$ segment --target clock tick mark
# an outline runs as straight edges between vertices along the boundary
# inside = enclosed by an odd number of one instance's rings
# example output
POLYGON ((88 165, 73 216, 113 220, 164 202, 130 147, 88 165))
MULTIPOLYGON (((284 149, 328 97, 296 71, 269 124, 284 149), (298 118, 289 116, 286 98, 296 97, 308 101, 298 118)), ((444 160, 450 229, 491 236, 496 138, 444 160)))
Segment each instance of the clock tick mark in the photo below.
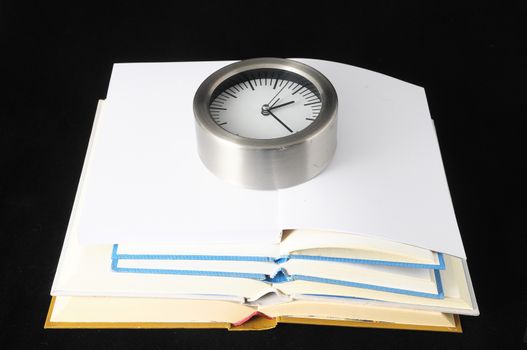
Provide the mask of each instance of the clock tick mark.
POLYGON ((304 86, 301 86, 300 88, 292 93, 292 95, 294 95, 299 92, 299 91, 303 89, 304 86))
POLYGON ((233 94, 227 91, 224 91, 226 94, 234 98, 236 98, 238 97, 233 94))
POLYGON ((322 102, 319 101, 315 101, 317 102, 312 102, 304 104, 304 106, 312 105, 317 104, 322 102))

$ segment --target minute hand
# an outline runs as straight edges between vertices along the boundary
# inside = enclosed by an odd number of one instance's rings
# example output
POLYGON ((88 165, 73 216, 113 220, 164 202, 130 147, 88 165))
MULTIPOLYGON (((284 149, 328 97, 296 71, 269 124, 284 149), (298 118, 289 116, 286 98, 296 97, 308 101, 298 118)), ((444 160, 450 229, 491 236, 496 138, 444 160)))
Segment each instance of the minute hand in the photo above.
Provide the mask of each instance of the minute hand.
POLYGON ((290 132, 292 133, 294 131, 291 129, 276 116, 269 110, 268 110, 270 115, 275 119, 290 132))
POLYGON ((281 107, 294 103, 296 101, 291 101, 278 105, 270 107, 268 110, 271 110, 281 107))

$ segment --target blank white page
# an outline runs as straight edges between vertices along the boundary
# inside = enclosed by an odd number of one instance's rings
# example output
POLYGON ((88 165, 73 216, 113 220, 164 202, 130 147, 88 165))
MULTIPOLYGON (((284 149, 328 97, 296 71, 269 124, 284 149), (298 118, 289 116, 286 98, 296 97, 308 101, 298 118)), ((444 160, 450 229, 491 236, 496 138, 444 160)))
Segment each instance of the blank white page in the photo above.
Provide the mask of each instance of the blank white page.
POLYGON ((115 65, 105 106, 94 132, 90 159, 83 170, 82 200, 79 206, 79 235, 83 243, 201 243, 256 242, 262 244, 277 243, 281 229, 322 229, 368 235, 404 243, 461 257, 465 256, 454 214, 435 133, 423 89, 384 75, 347 65, 322 60, 298 59, 319 70, 329 78, 335 86, 339 97, 338 145, 335 157, 327 169, 314 179, 296 187, 278 191, 253 191, 229 185, 208 172, 197 155, 192 102, 195 91, 206 77, 229 62, 132 63, 115 65))
POLYGON ((280 191, 280 222, 284 229, 315 229, 348 232, 379 237, 465 258, 463 246, 455 217, 435 131, 428 107, 425 93, 423 88, 377 73, 348 65, 333 62, 309 59, 298 59, 322 72, 334 85, 339 97, 338 118, 338 143, 335 157, 327 169, 314 179, 298 186, 280 191))
POLYGON ((271 244, 279 241, 281 229, 277 224, 278 195, 276 191, 261 191, 247 190, 228 185, 211 174, 202 164, 197 153, 192 104, 194 93, 206 77, 229 62, 187 62, 183 63, 146 63, 114 65, 107 98, 92 136, 93 140, 89 158, 85 165, 82 195, 78 212, 78 230, 81 242, 85 244, 118 243, 205 243, 254 242, 271 244))

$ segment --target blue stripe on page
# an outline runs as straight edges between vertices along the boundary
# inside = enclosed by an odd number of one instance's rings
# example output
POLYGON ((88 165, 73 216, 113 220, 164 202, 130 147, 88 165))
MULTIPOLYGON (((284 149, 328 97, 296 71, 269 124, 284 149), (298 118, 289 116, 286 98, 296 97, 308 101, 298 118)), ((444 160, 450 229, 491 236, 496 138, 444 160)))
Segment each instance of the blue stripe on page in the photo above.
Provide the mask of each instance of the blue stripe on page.
POLYGON ((361 288, 393 293, 439 299, 444 299, 444 294, 440 274, 438 270, 434 270, 434 275, 438 292, 436 294, 402 289, 355 282, 331 279, 302 275, 288 275, 284 269, 280 269, 274 276, 268 276, 265 281, 273 283, 282 283, 297 280, 301 280, 314 282, 340 285, 361 288))
POLYGON ((438 270, 444 270, 445 268, 444 258, 442 253, 437 253, 438 255, 439 264, 425 264, 415 263, 399 262, 379 260, 360 259, 350 258, 329 257, 325 256, 317 256, 294 254, 289 255, 289 259, 313 260, 322 261, 334 262, 351 263, 361 264, 380 265, 400 267, 411 268, 433 269, 438 270))
POLYGON ((284 263, 291 259, 296 259, 322 261, 362 264, 392 266, 410 268, 416 268, 444 270, 445 266, 443 254, 438 252, 439 265, 429 264, 424 264, 376 260, 360 259, 317 256, 294 254, 277 258, 261 256, 236 256, 214 255, 183 255, 161 254, 122 254, 118 253, 118 244, 113 244, 112 259, 141 260, 184 260, 223 261, 247 261, 270 262, 274 262, 278 264, 284 263))
POLYGON ((438 270, 434 270, 434 274, 438 292, 437 294, 414 291, 362 283, 323 278, 303 275, 288 275, 284 269, 280 269, 274 276, 269 276, 264 274, 229 272, 208 271, 186 270, 162 269, 134 268, 123 268, 118 266, 119 259, 112 259, 112 270, 116 272, 152 274, 180 275, 195 276, 220 277, 245 278, 253 279, 271 283, 283 283, 298 280, 332 284, 353 287, 368 289, 386 292, 423 297, 439 299, 444 299, 444 294, 440 274, 438 270))
POLYGON ((128 268, 118 267, 118 259, 112 259, 112 270, 116 272, 132 273, 151 274, 179 275, 196 276, 219 277, 245 278, 250 279, 265 280, 267 276, 264 274, 247 273, 231 272, 207 271, 185 270, 158 269, 136 268, 128 268))
POLYGON ((440 273, 438 270, 434 270, 434 273, 437 286, 438 291, 438 295, 442 296, 440 297, 443 298, 444 298, 444 291, 441 278, 440 273))
POLYGON ((301 280, 314 282, 331 284, 368 289, 399 294, 438 299, 443 299, 444 295, 440 279, 438 279, 436 274, 436 284, 438 288, 438 294, 414 291, 382 286, 361 283, 330 279, 309 276, 301 275, 295 275, 291 277, 295 280, 301 280))

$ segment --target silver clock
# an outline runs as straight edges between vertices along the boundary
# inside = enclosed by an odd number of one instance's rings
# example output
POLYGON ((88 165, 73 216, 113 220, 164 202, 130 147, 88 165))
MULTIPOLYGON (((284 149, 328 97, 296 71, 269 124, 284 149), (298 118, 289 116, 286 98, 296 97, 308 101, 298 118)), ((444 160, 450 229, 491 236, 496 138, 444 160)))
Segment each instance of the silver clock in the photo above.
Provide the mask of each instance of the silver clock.
POLYGON ((315 69, 294 60, 274 58, 256 58, 233 63, 213 73, 198 88, 193 103, 196 126, 198 153, 203 163, 212 173, 231 183, 252 189, 269 190, 288 187, 300 184, 318 175, 331 161, 337 145, 337 94, 330 81, 315 69))

